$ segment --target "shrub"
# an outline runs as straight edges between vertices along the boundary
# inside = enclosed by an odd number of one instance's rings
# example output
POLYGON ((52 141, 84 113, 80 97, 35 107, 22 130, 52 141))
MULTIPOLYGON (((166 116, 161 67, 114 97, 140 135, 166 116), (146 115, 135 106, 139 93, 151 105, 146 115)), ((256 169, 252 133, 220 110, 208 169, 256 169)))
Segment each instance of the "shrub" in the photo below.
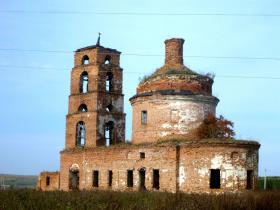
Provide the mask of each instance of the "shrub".
POLYGON ((235 134, 235 133, 233 130, 233 122, 226 119, 225 119, 221 114, 219 118, 216 118, 213 114, 209 114, 207 118, 205 119, 204 120, 202 124, 198 127, 197 134, 200 139, 211 138, 233 138, 235 134))

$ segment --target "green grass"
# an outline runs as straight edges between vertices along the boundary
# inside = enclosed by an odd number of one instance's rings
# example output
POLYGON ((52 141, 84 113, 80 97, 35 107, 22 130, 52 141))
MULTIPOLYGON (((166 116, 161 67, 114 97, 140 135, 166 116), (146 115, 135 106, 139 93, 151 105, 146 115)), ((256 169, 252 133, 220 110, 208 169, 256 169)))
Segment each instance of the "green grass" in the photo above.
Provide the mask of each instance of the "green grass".
POLYGON ((80 210, 87 209, 100 210, 104 209, 119 210, 171 210, 223 210, 263 210, 267 209, 272 210, 279 210, 280 206, 280 191, 275 191, 253 192, 237 194, 222 194, 218 195, 200 194, 178 194, 149 192, 130 192, 130 193, 106 191, 92 191, 70 192, 62 192, 58 191, 48 192, 44 192, 27 189, 25 190, 12 190, 0 191, 0 210, 80 210))

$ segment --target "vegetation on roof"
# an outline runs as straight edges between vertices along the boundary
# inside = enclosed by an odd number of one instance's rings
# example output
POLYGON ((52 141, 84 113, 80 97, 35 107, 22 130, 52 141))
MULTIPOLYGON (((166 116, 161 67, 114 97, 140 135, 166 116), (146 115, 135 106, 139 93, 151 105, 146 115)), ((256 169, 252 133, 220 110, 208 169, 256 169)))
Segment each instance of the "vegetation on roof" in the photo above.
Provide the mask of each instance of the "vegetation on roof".
POLYGON ((166 65, 162 67, 157 69, 156 71, 151 74, 143 76, 140 80, 139 84, 142 84, 147 81, 158 76, 169 75, 181 75, 198 76, 206 76, 213 79, 214 75, 207 73, 209 74, 203 75, 199 74, 185 66, 181 65, 173 66, 175 65, 171 66, 166 65))

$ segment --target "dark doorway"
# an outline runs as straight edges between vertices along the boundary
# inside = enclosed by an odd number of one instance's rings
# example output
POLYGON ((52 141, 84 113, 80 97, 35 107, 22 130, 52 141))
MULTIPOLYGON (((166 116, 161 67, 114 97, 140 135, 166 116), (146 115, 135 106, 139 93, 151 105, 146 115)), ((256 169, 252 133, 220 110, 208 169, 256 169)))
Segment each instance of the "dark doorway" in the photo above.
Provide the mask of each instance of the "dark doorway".
POLYGON ((108 173, 108 186, 111 187, 112 187, 112 184, 113 174, 112 170, 109 170, 108 173))
POLYGON ((211 169, 210 180, 210 188, 213 189, 220 189, 220 169, 211 169))
POLYGON ((46 186, 49 186, 50 184, 50 177, 48 175, 46 178, 46 186))
POLYGON ((95 170, 94 172, 93 170, 93 187, 99 187, 99 171, 95 170))
POLYGON ((153 188, 158 190, 160 186, 159 181, 159 170, 158 169, 154 169, 153 172, 153 188))
POLYGON ((78 190, 79 188, 79 171, 70 171, 69 178, 69 189, 74 190, 78 190))
POLYGON ((251 170, 247 170, 247 187, 245 188, 250 189, 254 188, 253 187, 253 171, 251 170))
POLYGON ((145 183, 145 168, 144 170, 143 168, 139 170, 139 179, 140 183, 139 188, 141 191, 146 190, 145 183))
POLYGON ((127 173, 127 187, 133 187, 133 170, 128 170, 127 173))

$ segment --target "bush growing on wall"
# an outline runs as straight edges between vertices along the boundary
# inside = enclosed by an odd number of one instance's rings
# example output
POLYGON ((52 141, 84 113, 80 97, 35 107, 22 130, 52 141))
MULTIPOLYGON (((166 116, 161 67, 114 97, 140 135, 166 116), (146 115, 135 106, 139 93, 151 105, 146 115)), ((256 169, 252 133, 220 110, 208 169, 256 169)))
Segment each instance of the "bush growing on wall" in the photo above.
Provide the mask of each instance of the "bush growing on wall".
POLYGON ((209 114, 208 116, 198 128, 198 134, 197 134, 200 139, 209 138, 233 138, 235 134, 235 133, 233 130, 233 122, 226 119, 221 115, 218 118, 213 115, 214 114, 209 114))

